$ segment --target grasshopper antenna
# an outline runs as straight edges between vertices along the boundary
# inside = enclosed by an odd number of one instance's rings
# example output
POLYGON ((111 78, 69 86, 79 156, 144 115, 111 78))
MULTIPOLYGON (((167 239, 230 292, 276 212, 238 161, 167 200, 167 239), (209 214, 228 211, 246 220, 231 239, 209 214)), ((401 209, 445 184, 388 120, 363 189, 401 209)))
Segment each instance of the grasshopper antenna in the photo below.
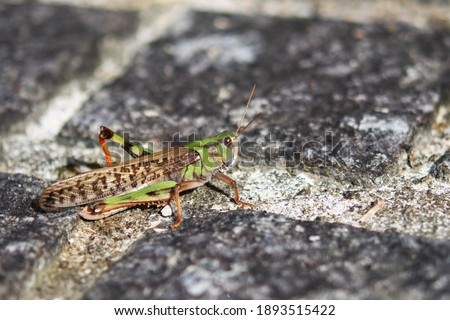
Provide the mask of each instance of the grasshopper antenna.
POLYGON ((255 120, 261 116, 262 114, 263 113, 259 113, 257 114, 256 114, 248 124, 236 135, 238 135, 246 130, 254 121, 255 120))
MULTIPOLYGON (((254 84, 254 85, 251 92, 248 100, 243 114, 241 118, 236 131, 236 134, 238 137, 241 126, 246 114, 252 98, 255 90, 256 88, 256 84, 254 84)), ((249 124, 248 123, 241 132, 245 130, 248 126, 256 117, 255 116, 249 124)), ((258 114, 257 116, 259 116, 258 114)))

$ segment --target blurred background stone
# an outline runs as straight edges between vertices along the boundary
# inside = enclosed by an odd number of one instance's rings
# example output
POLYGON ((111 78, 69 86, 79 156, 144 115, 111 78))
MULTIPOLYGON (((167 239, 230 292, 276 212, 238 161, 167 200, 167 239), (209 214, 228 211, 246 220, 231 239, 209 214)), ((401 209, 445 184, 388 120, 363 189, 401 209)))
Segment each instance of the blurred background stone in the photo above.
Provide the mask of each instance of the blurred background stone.
POLYGON ((52 97, 61 84, 74 78, 85 76, 92 72, 98 64, 99 52, 99 43, 102 39, 111 34, 122 35, 128 34, 136 28, 136 15, 132 13, 48 5, 35 3, 19 5, 5 4, 0 4, 0 33, 2 37, 0 49, 0 108, 0 129, 2 133, 24 130, 24 120, 30 113, 42 111, 36 109, 41 103, 52 97))
MULTIPOLYGON (((450 145, 450 113, 448 108, 450 79, 448 6, 441 2, 401 1, 222 1, 218 2, 42 0, 32 4, 16 0, 14 5, 0 5, 1 54, 0 101, 0 207, 0 293, 2 298, 136 298, 338 298, 449 299, 448 257, 450 235, 448 160, 450 145), (238 182, 242 199, 254 203, 256 210, 236 210, 228 186, 215 182, 182 196, 184 220, 180 230, 167 230, 173 218, 153 209, 135 208, 101 221, 89 222, 76 218, 77 208, 44 214, 35 204, 46 180, 54 180, 75 173, 66 169, 87 170, 67 163, 105 162, 97 141, 97 128, 104 124, 135 141, 161 148, 236 128, 254 82, 258 86, 246 119, 262 112, 263 116, 241 136, 241 163, 228 174, 238 182)), ((116 156, 123 158, 119 150, 113 149, 116 156)))

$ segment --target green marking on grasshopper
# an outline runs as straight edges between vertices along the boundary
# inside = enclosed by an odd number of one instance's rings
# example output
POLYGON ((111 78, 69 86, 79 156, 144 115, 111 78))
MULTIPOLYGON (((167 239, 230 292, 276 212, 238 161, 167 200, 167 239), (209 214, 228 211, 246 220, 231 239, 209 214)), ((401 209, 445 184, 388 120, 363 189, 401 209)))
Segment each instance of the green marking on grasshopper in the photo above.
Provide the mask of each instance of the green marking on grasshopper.
POLYGON ((84 219, 93 220, 103 218, 137 205, 149 205, 164 206, 175 200, 177 210, 177 220, 171 224, 172 228, 178 227, 182 219, 182 212, 180 200, 180 193, 203 185, 214 177, 231 186, 234 190, 234 200, 240 206, 246 206, 253 207, 253 205, 240 200, 237 185, 235 181, 221 172, 231 166, 236 160, 238 153, 238 142, 239 134, 245 130, 259 115, 255 116, 240 132, 241 125, 255 89, 254 86, 243 115, 238 125, 236 132, 226 131, 204 139, 187 143, 181 147, 172 147, 164 151, 154 152, 139 145, 131 143, 108 128, 101 126, 99 136, 99 140, 104 152, 108 167, 102 168, 84 173, 55 183, 44 190, 39 199, 40 206, 45 210, 49 211, 64 207, 85 206, 79 213, 84 219), (104 140, 111 140, 117 143, 135 159, 113 166, 109 151, 104 140))
POLYGON ((154 194, 157 198, 159 194, 163 194, 177 185, 177 181, 161 181, 163 182, 158 182, 151 185, 142 189, 115 197, 103 200, 103 203, 107 205, 115 205, 119 204, 136 202, 147 201, 149 198, 149 194, 154 194))

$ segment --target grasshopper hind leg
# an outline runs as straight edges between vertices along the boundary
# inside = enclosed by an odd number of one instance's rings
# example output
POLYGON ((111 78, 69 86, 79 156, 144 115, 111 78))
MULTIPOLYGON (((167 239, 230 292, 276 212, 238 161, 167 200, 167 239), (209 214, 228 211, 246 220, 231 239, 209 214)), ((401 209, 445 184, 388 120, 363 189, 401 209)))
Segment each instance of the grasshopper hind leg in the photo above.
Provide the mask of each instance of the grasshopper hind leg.
POLYGON ((173 228, 178 228, 182 220, 182 211, 180 198, 180 194, 179 188, 180 190, 180 185, 176 185, 178 186, 174 187, 174 195, 173 197, 176 203, 177 211, 177 217, 175 221, 170 225, 170 228, 175 229, 173 228))
POLYGON ((199 180, 185 181, 180 183, 176 186, 173 189, 173 194, 172 199, 175 200, 176 205, 177 209, 177 217, 175 221, 170 225, 170 228, 178 228, 182 220, 182 210, 180 198, 180 193, 187 190, 194 189, 205 184, 206 180, 201 179, 199 180))
POLYGON ((177 209, 177 218, 170 226, 170 228, 175 228, 179 227, 183 217, 180 197, 180 193, 184 191, 196 188, 205 184, 207 180, 195 180, 191 181, 186 181, 176 184, 172 181, 159 182, 160 189, 156 188, 157 184, 152 185, 148 187, 131 193, 126 195, 119 196, 87 205, 79 213, 80 216, 87 220, 98 220, 112 215, 132 207, 143 205, 160 207, 168 204, 173 201, 175 201, 177 209), (161 191, 165 190, 165 192, 158 194, 154 191, 161 191))
POLYGON ((100 211, 99 208, 100 208, 99 204, 92 204, 85 206, 78 214, 83 218, 87 220, 97 220, 102 219, 117 213, 125 210, 131 206, 125 206, 113 208, 114 207, 106 208, 104 205, 100 211))
POLYGON ((115 214, 134 207, 142 205, 153 206, 160 207, 169 204, 169 201, 161 200, 163 201, 153 201, 149 202, 147 201, 127 203, 117 204, 115 205, 111 204, 97 203, 91 204, 83 208, 78 214, 83 218, 87 220, 99 220, 115 214))
POLYGON ((106 143, 106 140, 110 140, 114 142, 119 144, 122 148, 134 158, 140 157, 146 155, 152 154, 153 151, 145 148, 138 144, 129 141, 121 136, 117 134, 112 130, 104 126, 101 126, 99 132, 98 139, 99 137, 99 142, 103 150, 108 166, 112 166, 113 163, 111 157, 109 150, 106 143))

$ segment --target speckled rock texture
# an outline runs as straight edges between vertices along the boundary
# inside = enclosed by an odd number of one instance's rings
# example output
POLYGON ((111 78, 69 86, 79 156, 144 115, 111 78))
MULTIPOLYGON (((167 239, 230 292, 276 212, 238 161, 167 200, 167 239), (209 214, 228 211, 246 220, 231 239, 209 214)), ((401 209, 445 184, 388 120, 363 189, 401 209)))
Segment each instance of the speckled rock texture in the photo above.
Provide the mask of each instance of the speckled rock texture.
POLYGON ((215 213, 204 219, 190 220, 180 230, 158 234, 150 233, 133 246, 129 253, 100 278, 93 290, 88 292, 85 297, 93 299, 298 299, 322 299, 351 298, 378 299, 382 298, 397 299, 433 299, 450 297, 450 276, 447 270, 450 251, 447 241, 423 239, 391 233, 376 233, 343 225, 317 222, 301 222, 276 215, 258 212, 247 213, 239 212, 215 213), (388 255, 385 248, 391 248, 388 255))
MULTIPOLYGON (((132 11, 33 3, 0 6, 0 70, 0 204, 0 299, 403 299, 450 299, 450 196, 450 107, 450 30, 444 23, 422 28, 395 20, 361 21, 315 14, 310 10, 303 16, 258 12, 243 14, 170 3, 159 4, 132 11), (261 116, 240 135, 240 156, 237 165, 225 174, 237 181, 241 199, 255 205, 253 209, 236 207, 231 188, 213 179, 205 186, 181 195, 184 220, 179 229, 169 229, 177 210, 137 207, 100 221, 86 221, 76 216, 80 207, 45 213, 36 203, 41 191, 52 182, 92 168, 92 163, 106 164, 97 137, 99 126, 105 125, 133 141, 157 150, 210 136, 224 130, 236 130, 253 85, 257 86, 243 124, 261 112, 261 116), (91 81, 108 68, 114 69, 101 80, 91 81), (117 57, 128 51, 125 63, 117 57)), ((127 159, 123 151, 110 145, 115 161, 127 159)), ((289 3, 279 4, 289 12, 289 3)))
POLYGON ((43 103, 53 95, 60 85, 76 77, 81 77, 92 72, 98 63, 99 56, 98 45, 103 38, 111 34, 122 35, 134 30, 136 15, 131 13, 89 9, 81 9, 64 6, 53 6, 37 4, 9 5, 0 3, 0 32, 2 39, 0 50, 0 113, 1 118, 0 129, 2 133, 19 130, 23 127, 21 121, 32 111, 38 111, 39 103, 43 103))
POLYGON ((19 175, 8 175, 0 172, 0 295, 0 299, 20 298, 22 293, 33 283, 34 274, 39 272, 49 261, 53 259, 67 240, 67 234, 73 227, 76 221, 76 217, 73 210, 68 210, 60 213, 46 214, 40 210, 34 200, 36 196, 43 188, 44 184, 36 178, 19 175))
POLYGON ((284 160, 288 168, 333 174, 343 179, 355 179, 362 183, 384 174, 412 142, 417 131, 429 127, 438 106, 441 74, 445 73, 447 64, 448 35, 442 31, 422 32, 403 25, 359 24, 345 22, 297 19, 255 18, 204 13, 194 13, 192 27, 185 33, 158 41, 150 46, 137 57, 132 68, 124 77, 93 97, 67 125, 61 135, 70 141, 82 137, 91 139, 104 121, 133 135, 143 143, 166 139, 178 131, 185 137, 193 133, 200 138, 224 129, 234 129, 243 111, 242 106, 253 84, 257 83, 257 91, 248 116, 263 112, 263 121, 243 138, 249 140, 243 154, 250 157, 245 166, 266 165, 273 166, 277 160, 284 160), (431 60, 434 68, 421 70, 424 59, 431 60))

